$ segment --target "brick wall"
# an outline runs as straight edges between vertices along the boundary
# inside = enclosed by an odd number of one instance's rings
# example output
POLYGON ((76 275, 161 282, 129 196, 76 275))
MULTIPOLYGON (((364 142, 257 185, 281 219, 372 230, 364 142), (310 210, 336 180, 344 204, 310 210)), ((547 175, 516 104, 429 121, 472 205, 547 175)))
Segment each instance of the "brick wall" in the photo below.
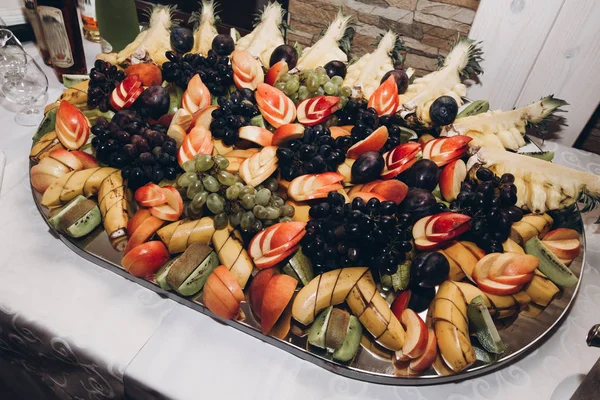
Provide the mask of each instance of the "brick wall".
POLYGON ((304 45, 309 45, 315 41, 320 33, 331 21, 335 16, 339 7, 343 6, 345 13, 352 15, 356 33, 353 42, 352 56, 360 56, 375 49, 371 45, 379 34, 390 29, 401 36, 407 49, 405 56, 405 66, 415 68, 420 76, 436 69, 437 54, 446 55, 450 48, 448 42, 454 40, 458 34, 467 35, 474 18, 480 0, 289 0, 289 8, 293 32, 288 32, 288 42, 292 43, 296 41, 304 45))

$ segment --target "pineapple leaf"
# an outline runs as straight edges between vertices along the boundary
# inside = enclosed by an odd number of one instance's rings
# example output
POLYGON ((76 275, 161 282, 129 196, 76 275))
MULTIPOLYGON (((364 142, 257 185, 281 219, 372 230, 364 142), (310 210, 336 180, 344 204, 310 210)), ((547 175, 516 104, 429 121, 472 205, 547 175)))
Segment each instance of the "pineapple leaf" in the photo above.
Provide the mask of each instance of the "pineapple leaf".
POLYGON ((339 43, 339 46, 342 51, 348 55, 350 54, 352 47, 351 43, 355 35, 355 28, 352 26, 348 26, 344 33, 343 37, 342 38, 339 43))
MULTIPOLYGON (((389 55, 392 59, 394 65, 402 65, 404 60, 401 52, 408 50, 404 45, 404 43, 398 35, 394 44, 394 48, 392 50, 389 55)), ((377 37, 375 41, 370 45, 376 47, 377 47, 380 43, 384 36, 381 32, 377 37)))
POLYGON ((583 206, 581 210, 583 213, 591 211, 600 206, 600 193, 594 193, 590 191, 584 187, 579 194, 578 201, 583 203, 583 206))
POLYGON ((209 1, 199 1, 200 7, 199 11, 195 11, 190 14, 190 18, 188 19, 188 23, 194 23, 192 31, 196 31, 198 29, 201 21, 201 12, 204 6, 209 6, 213 8, 213 14, 215 22, 215 25, 220 24, 221 20, 220 16, 218 14, 220 11, 219 4, 211 0, 209 1))
POLYGON ((579 232, 581 228, 581 214, 578 209, 575 203, 564 208, 557 210, 549 210, 548 213, 554 220, 554 226, 558 226, 564 228, 568 228, 573 229, 579 232))

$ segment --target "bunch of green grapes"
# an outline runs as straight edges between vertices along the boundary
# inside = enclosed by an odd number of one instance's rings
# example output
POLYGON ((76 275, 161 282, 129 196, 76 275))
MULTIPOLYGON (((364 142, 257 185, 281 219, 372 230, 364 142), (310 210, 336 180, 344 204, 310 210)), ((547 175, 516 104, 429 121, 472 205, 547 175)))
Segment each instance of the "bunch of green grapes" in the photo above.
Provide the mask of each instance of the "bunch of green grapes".
POLYGON ((318 67, 315 69, 306 69, 296 74, 291 74, 287 73, 282 75, 275 84, 275 87, 281 90, 297 104, 305 99, 321 95, 339 96, 342 108, 345 105, 348 99, 352 94, 351 88, 346 86, 342 87, 343 78, 339 76, 334 76, 330 78, 323 67, 318 67))
POLYGON ((183 168, 185 172, 177 178, 177 186, 186 202, 185 209, 186 218, 197 219, 209 213, 214 215, 214 227, 218 230, 225 228, 229 223, 245 232, 256 233, 267 227, 279 222, 291 222, 295 211, 293 207, 285 204, 283 199, 277 194, 278 184, 274 178, 269 179, 256 188, 245 184, 239 175, 230 173, 226 169, 229 164, 228 159, 221 155, 196 155, 194 160, 185 162, 183 168))

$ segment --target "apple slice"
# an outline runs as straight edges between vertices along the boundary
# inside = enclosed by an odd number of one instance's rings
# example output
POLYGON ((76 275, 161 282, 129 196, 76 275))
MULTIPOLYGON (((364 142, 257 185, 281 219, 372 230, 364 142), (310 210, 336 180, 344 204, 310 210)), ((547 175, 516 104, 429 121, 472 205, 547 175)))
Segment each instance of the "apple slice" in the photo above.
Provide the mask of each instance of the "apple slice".
POLYGON ((56 115, 55 129, 56 135, 62 145, 69 150, 77 150, 83 146, 88 140, 90 133, 90 125, 86 116, 76 107, 67 101, 66 100, 62 100, 59 105, 56 115))
POLYGON ((339 137, 345 136, 349 136, 351 133, 351 131, 338 126, 331 126, 329 127, 332 139, 336 139, 339 137))
POLYGON ((130 238, 134 233, 143 222, 143 221, 151 216, 150 210, 146 209, 139 209, 134 215, 133 217, 128 220, 127 229, 127 233, 130 238))
POLYGON ((570 260, 574 259, 579 255, 580 251, 580 242, 578 238, 574 239, 547 240, 545 239, 541 242, 560 259, 565 259, 570 260))
POLYGON ((213 120, 212 112, 220 107, 214 106, 209 105, 198 110, 192 114, 192 120, 190 126, 185 130, 190 130, 197 126, 201 126, 210 131, 210 125, 213 120))
POLYGON ((282 253, 268 257, 263 256, 256 259, 254 259, 254 263, 258 270, 262 269, 269 268, 274 266, 283 261, 292 255, 299 247, 299 244, 293 247, 282 253))
POLYGON ((285 252, 298 243, 306 232, 304 228, 307 223, 295 221, 296 222, 283 222, 275 224, 260 232, 251 239, 248 247, 250 255, 254 260, 264 256, 269 257, 285 252))
POLYGON ((71 154, 78 158, 82 164, 82 169, 86 169, 98 167, 99 165, 97 159, 93 156, 83 151, 77 150, 73 150, 75 151, 71 151, 71 154))
POLYGON ((392 303, 390 307, 392 311, 392 313, 396 316, 398 320, 401 320, 403 311, 407 308, 410 300, 411 292, 408 288, 407 290, 400 291, 392 303))
POLYGON ((413 226, 412 230, 412 234, 413 238, 416 238, 425 237, 426 227, 428 223, 434 216, 425 216, 427 217, 420 218, 413 226))
POLYGON ((249 286, 248 291, 248 300, 251 308, 255 315, 260 319, 261 317, 261 312, 264 295, 267 285, 269 281, 274 275, 279 273, 279 270, 276 268, 267 268, 259 271, 253 278, 249 286))
POLYGON ((388 139, 389 135, 387 127, 384 124, 374 131, 368 136, 364 139, 359 141, 350 147, 347 152, 347 157, 357 159, 360 155, 370 151, 378 151, 384 146, 388 139))
POLYGON ((441 167, 453 161, 462 157, 467 151, 469 147, 465 145, 464 147, 451 152, 442 153, 442 154, 433 155, 430 157, 431 161, 435 162, 438 167, 441 167))
MULTIPOLYGON (((241 300, 243 299, 243 292, 240 300, 239 293, 241 290, 238 284, 234 291, 236 296, 224 282, 220 279, 218 274, 213 272, 219 268, 223 268, 230 274, 229 270, 224 266, 219 266, 209 275, 203 288, 202 299, 205 306, 214 314, 219 317, 226 319, 232 319, 239 314, 241 300)), ((237 283, 234 277, 233 280, 237 283)))
POLYGON ((377 198, 380 202, 387 201, 387 199, 380 195, 376 193, 370 192, 362 192, 358 191, 360 192, 355 192, 349 195, 350 200, 354 200, 353 199, 358 197, 367 202, 372 198, 377 198))
POLYGON ((579 232, 573 229, 567 228, 558 228, 548 232, 543 238, 544 241, 557 241, 573 239, 579 240, 579 232))
POLYGON ((406 330, 406 336, 402 350, 403 354, 404 354, 411 358, 416 358, 422 355, 425 351, 428 340, 428 329, 423 320, 412 310, 407 308, 403 312, 401 316, 401 321, 406 330))
POLYGON ((273 133, 266 129, 261 127, 249 125, 239 128, 238 133, 240 139, 243 139, 259 145, 263 147, 270 146, 273 138, 273 133))
POLYGON ((255 95, 256 102, 259 109, 264 118, 273 126, 277 128, 283 125, 288 124, 296 119, 296 109, 293 101, 289 98, 280 90, 274 87, 264 83, 259 83, 255 95))
POLYGON ((226 286, 229 291, 238 302, 241 302, 245 299, 244 294, 236 278, 226 266, 221 265, 214 269, 212 273, 226 286))
POLYGON ((442 153, 454 151, 468 145, 468 143, 472 141, 471 137, 464 135, 455 135, 455 136, 444 138, 441 146, 439 149, 439 153, 442 153))
POLYGON ((368 107, 373 108, 376 110, 379 116, 386 115, 390 115, 395 113, 399 105, 398 88, 394 77, 390 75, 371 95, 368 101, 368 107))
POLYGON ((57 161, 63 164, 72 170, 78 170, 83 169, 83 165, 79 158, 70 152, 64 149, 60 148, 56 148, 48 153, 48 157, 57 161))
POLYGON ((164 224, 164 221, 160 219, 153 216, 150 216, 144 220, 130 236, 124 251, 126 255, 129 251, 145 242, 152 237, 157 230, 164 224))
POLYGON ((200 126, 195 126, 186 137, 178 151, 178 161, 180 166, 183 167, 184 162, 193 160, 194 156, 198 154, 212 154, 213 148, 214 147, 212 135, 208 130, 200 126))
POLYGON ((488 278, 492 266, 502 255, 504 263, 506 260, 514 254, 508 253, 503 254, 499 253, 490 253, 482 258, 476 263, 471 276, 473 280, 477 282, 479 280, 488 278))
POLYGON ((264 82, 264 74, 261 63, 248 52, 241 50, 235 50, 230 54, 230 59, 233 71, 233 77, 235 85, 239 88, 247 88, 253 90, 257 88, 258 84, 264 82))
POLYGON ((167 199, 167 203, 159 206, 154 206, 150 208, 151 214, 156 217, 162 219, 166 221, 176 221, 180 218, 183 213, 184 208, 182 199, 180 194, 177 189, 172 186, 164 186, 162 189, 167 199))
POLYGON ((460 192, 461 184, 465 179, 467 174, 466 165, 460 158, 450 163, 443 168, 440 174, 439 185, 441 193, 445 200, 449 202, 454 201, 460 192))
POLYGON ((161 187, 153 183, 149 183, 141 187, 136 190, 134 197, 140 206, 145 207, 149 207, 162 205, 167 203, 167 197, 165 193, 161 187))
POLYGON ((181 106, 191 114, 211 104, 211 95, 209 90, 205 84, 202 81, 199 74, 195 74, 189 81, 186 89, 182 96, 181 102, 181 106))
POLYGON ((285 60, 281 60, 269 68, 265 77, 265 83, 270 84, 268 85, 274 86, 278 79, 289 71, 289 66, 285 60))
POLYGON ((409 370, 413 371, 418 373, 427 370, 431 366, 432 366, 436 358, 438 352, 437 347, 437 339, 435 333, 433 329, 429 328, 428 331, 428 337, 426 345, 425 350, 421 356, 415 359, 410 361, 409 370))
POLYGON ((325 172, 327 173, 302 175, 294 179, 290 184, 288 190, 288 194, 294 201, 301 201, 326 197, 329 191, 336 191, 344 187, 339 183, 344 180, 344 176, 336 172, 325 172))
POLYGON ((304 135, 304 131, 305 129, 303 125, 295 123, 288 124, 282 125, 276 129, 272 136, 272 145, 279 146, 289 141, 294 140, 301 139, 304 135))
POLYGON ((532 255, 524 254, 526 255, 518 255, 505 266, 503 270, 501 275, 508 276, 515 276, 532 273, 538 268, 540 262, 538 258, 532 255))
POLYGON ((170 259, 170 254, 162 241, 150 241, 137 246, 130 250, 121 260, 121 265, 132 275, 138 277, 148 277, 156 273, 157 270, 170 259))
POLYGON ((306 126, 312 126, 323 122, 329 118, 339 107, 339 98, 334 96, 316 96, 302 101, 297 107, 297 118, 300 123, 306 126))
POLYGON ((518 292, 522 289, 523 285, 512 285, 500 283, 487 278, 485 279, 479 280, 476 282, 478 287, 484 292, 486 293, 498 295, 510 295, 518 292))
POLYGON ((421 145, 418 143, 411 142, 403 144, 397 146, 393 149, 383 154, 384 159, 388 168, 391 169, 402 165, 416 157, 419 151, 421 151, 421 145))
POLYGON ((381 178, 385 180, 393 179, 394 178, 400 174, 414 165, 418 160, 419 159, 415 158, 398 167, 391 169, 386 168, 385 166, 381 174, 381 178))
POLYGON ((527 273, 529 274, 515 275, 509 275, 505 276, 503 275, 495 277, 490 276, 490 279, 496 282, 508 285, 523 285, 529 282, 533 279, 534 273, 527 273))
POLYGON ((34 189, 40 193, 44 193, 52 183, 70 172, 69 168, 64 164, 56 160, 49 157, 44 157, 38 164, 33 166, 30 171, 30 176, 31 184, 34 188, 34 189))
POLYGON ((269 333, 293 297, 297 284, 297 280, 288 275, 283 274, 279 274, 271 277, 266 286, 263 298, 261 312, 261 329, 263 334, 269 333))
POLYGON ((368 191, 379 195, 383 197, 389 201, 393 201, 397 204, 399 204, 403 201, 407 194, 408 190, 408 186, 404 183, 398 180, 389 180, 387 181, 382 181, 374 185, 374 187, 368 191))

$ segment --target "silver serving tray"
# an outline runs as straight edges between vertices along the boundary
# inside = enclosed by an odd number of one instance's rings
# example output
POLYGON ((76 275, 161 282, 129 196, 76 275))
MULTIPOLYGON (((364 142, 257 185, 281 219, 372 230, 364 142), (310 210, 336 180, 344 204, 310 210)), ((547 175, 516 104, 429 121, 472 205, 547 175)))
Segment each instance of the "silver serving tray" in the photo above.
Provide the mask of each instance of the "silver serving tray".
MULTIPOLYGON (((507 347, 507 352, 494 363, 488 364, 478 361, 466 370, 452 376, 438 376, 432 368, 419 376, 397 376, 391 360, 380 357, 361 346, 355 358, 348 364, 335 361, 326 353, 307 344, 306 337, 299 337, 290 332, 284 340, 262 334, 259 323, 254 317, 247 302, 242 302, 243 320, 226 320, 213 315, 202 303, 162 289, 152 281, 132 276, 120 266, 122 254, 113 249, 103 228, 102 224, 86 237, 79 239, 74 239, 61 235, 49 225, 50 231, 72 250, 83 258, 139 284, 161 295, 211 317, 218 322, 223 323, 312 363, 340 375, 363 381, 381 384, 405 386, 438 384, 458 381, 489 373, 510 363, 515 361, 528 352, 541 345, 547 337, 553 333, 561 321, 566 316, 579 288, 585 262, 585 240, 583 222, 578 214, 575 228, 580 232, 580 241, 583 245, 583 252, 571 263, 570 268, 580 279, 576 286, 562 292, 561 296, 553 300, 547 308, 535 319, 521 315, 509 326, 499 331, 502 338, 507 347)), ((37 207, 47 224, 48 222, 48 210, 40 204, 42 196, 32 188, 33 197, 37 207)), ((521 151, 540 151, 532 141, 521 151)))

